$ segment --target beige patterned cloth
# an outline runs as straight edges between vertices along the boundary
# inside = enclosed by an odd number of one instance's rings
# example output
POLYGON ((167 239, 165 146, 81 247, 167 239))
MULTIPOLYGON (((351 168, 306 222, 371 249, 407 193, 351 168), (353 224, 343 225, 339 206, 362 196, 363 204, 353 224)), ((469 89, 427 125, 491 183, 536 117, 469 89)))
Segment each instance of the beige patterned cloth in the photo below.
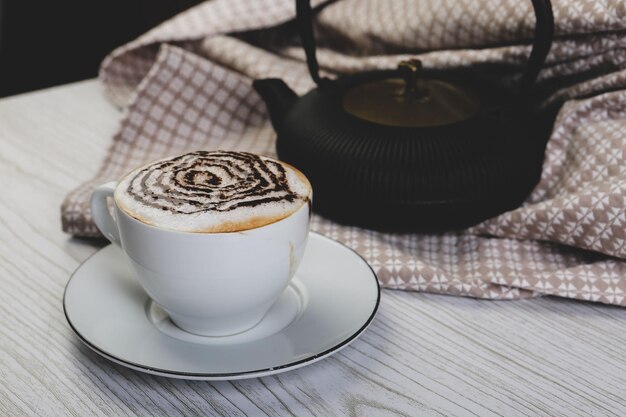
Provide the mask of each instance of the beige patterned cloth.
MULTIPOLYGON (((554 1, 556 38, 537 87, 545 93, 544 107, 561 106, 548 146, 542 178, 523 206, 463 232, 434 235, 388 234, 339 225, 315 215, 312 229, 355 248, 373 267, 384 287, 498 299, 510 299, 547 294, 626 306, 626 20, 626 3, 622 0, 554 1)), ((198 149, 234 149, 274 155, 274 134, 268 123, 264 105, 251 87, 252 78, 281 77, 301 94, 312 87, 293 26, 294 0, 211 0, 185 12, 110 54, 102 65, 100 78, 110 99, 125 110, 107 157, 94 178, 69 194, 62 207, 63 229, 78 236, 99 235, 91 220, 87 201, 94 186, 121 176, 135 166, 154 159, 198 149)), ((395 66, 402 59, 418 55, 427 67, 445 67, 486 65, 497 68, 502 79, 513 84, 518 79, 528 54, 534 23, 530 0, 342 0, 325 5, 316 16, 316 30, 320 39, 319 62, 327 75, 395 66)))

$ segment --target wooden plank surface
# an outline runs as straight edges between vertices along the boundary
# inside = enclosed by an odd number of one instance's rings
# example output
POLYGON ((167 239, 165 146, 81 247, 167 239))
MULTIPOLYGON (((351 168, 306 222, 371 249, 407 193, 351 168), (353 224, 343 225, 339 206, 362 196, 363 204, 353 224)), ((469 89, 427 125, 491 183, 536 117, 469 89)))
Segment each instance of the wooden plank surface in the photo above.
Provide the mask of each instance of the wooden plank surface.
POLYGON ((557 299, 494 302, 442 296, 384 291, 380 314, 360 339, 336 355, 307 367, 275 376, 234 382, 190 382, 146 375, 113 364, 91 352, 78 341, 65 321, 61 303, 64 286, 78 264, 100 247, 101 243, 71 238, 61 232, 59 208, 66 193, 96 172, 121 113, 105 101, 96 81, 89 81, 0 100, 0 357, 0 415, 62 415, 87 416, 165 415, 172 416, 205 415, 385 416, 596 415, 626 416, 626 309, 557 299))

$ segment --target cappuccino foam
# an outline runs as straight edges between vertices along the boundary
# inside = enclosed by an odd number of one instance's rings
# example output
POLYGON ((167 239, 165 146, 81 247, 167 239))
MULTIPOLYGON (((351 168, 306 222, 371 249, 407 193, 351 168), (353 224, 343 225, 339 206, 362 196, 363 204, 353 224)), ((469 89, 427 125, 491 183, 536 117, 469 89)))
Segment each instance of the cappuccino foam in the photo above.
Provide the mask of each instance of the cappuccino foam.
POLYGON ((118 185, 114 195, 117 205, 128 214, 141 222, 158 227, 177 231, 214 233, 240 231, 263 226, 280 220, 294 213, 304 204, 309 203, 311 186, 305 176, 292 166, 267 157, 244 152, 216 151, 197 151, 174 157, 160 160, 132 171, 118 185))

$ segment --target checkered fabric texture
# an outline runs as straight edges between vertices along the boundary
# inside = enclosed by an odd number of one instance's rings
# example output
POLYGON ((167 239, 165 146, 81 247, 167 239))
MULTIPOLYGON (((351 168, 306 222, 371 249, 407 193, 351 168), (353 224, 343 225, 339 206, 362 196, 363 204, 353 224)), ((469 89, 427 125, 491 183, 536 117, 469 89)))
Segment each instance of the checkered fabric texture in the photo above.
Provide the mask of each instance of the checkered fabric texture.
MULTIPOLYGON (((547 294, 626 306, 626 3, 622 0, 553 1, 557 36, 536 87, 546 97, 543 106, 561 107, 548 143, 542 178, 526 202, 518 209, 503 214, 463 232, 431 235, 389 234, 340 225, 315 215, 312 229, 352 247, 370 263, 384 287, 496 299, 513 299, 547 294)), ((62 206, 63 229, 77 236, 98 236, 89 211, 89 197, 95 185, 120 178, 134 167, 154 159, 200 149, 224 149, 243 150, 273 156, 275 135, 267 120, 265 106, 250 86, 253 78, 280 77, 301 94, 313 88, 293 24, 294 0, 212 0, 190 9, 110 54, 102 64, 100 77, 108 97, 125 111, 107 156, 94 178, 70 193, 62 206)), ((379 68, 394 68, 401 59, 418 56, 427 68, 486 65, 497 67, 503 84, 518 82, 529 52, 535 22, 529 0, 343 0, 325 4, 316 15, 319 63, 327 76, 379 68)))

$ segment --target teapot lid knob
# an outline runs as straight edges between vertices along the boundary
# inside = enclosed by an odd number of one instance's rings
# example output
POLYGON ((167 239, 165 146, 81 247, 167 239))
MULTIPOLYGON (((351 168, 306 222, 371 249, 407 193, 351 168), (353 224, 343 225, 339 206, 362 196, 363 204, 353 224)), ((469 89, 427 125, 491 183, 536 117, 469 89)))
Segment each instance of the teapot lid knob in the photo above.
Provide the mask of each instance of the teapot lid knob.
POLYGON ((408 99, 417 99, 423 101, 428 100, 428 90, 422 87, 419 82, 420 74, 422 71, 422 63, 419 59, 414 58, 402 61, 398 64, 397 68, 404 79, 405 84, 403 93, 401 94, 408 99))

